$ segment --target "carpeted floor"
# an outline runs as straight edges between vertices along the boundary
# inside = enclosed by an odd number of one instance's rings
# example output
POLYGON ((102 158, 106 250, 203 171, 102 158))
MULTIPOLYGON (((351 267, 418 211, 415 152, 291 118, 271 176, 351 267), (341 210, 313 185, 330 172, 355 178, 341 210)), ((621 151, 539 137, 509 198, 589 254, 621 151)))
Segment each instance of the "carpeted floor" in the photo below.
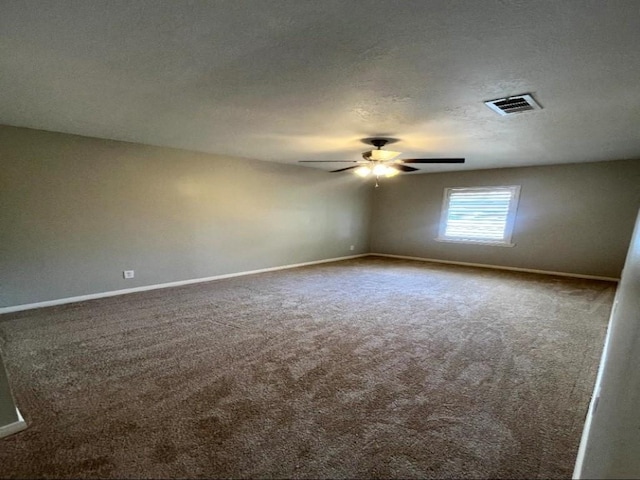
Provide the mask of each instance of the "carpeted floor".
POLYGON ((173 477, 314 478, 369 477, 570 478, 598 363, 616 284, 610 283, 370 257, 23 312, 0 317, 0 345, 17 402, 30 428, 0 441, 0 477, 83 477, 152 478, 173 477))

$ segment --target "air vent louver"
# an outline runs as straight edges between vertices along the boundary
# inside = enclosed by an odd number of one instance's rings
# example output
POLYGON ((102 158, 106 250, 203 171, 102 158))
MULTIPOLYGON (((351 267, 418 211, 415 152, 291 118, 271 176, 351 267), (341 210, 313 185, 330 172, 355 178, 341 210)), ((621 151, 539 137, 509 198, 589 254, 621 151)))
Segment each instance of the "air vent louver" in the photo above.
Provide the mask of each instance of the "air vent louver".
POLYGON ((537 110, 542 108, 533 98, 530 94, 523 94, 484 102, 488 107, 497 113, 504 116, 533 110, 537 110))

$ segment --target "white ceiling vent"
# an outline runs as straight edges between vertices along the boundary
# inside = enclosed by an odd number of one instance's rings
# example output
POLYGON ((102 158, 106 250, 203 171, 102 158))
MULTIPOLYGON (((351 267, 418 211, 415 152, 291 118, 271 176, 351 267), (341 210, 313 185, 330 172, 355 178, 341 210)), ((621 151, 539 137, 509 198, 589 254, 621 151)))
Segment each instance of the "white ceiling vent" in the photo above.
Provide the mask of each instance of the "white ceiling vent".
POLYGON ((538 110, 542 108, 533 98, 530 93, 518 95, 484 102, 488 107, 497 113, 504 116, 534 110, 538 110))

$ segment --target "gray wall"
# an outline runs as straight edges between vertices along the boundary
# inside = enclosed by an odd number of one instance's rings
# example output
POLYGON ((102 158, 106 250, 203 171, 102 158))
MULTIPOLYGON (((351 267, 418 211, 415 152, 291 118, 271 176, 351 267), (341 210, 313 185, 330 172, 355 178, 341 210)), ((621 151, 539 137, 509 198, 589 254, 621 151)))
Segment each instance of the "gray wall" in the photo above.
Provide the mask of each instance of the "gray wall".
POLYGON ((550 166, 455 172, 407 176, 383 181, 373 195, 372 252, 572 273, 619 278, 632 232, 635 216, 640 205, 640 160, 617 161, 550 166), (515 248, 436 242, 444 187, 485 186, 491 185, 521 185, 520 199, 513 238, 515 248))
POLYGON ((583 440, 584 458, 581 469, 579 465, 576 472, 576 478, 640 478, 640 291, 640 215, 639 213, 634 235, 617 292, 596 388, 600 398, 594 411, 595 404, 591 406, 591 424, 583 440))
POLYGON ((0 307, 4 307, 135 287, 304 262, 368 252, 371 185, 351 175, 335 175, 309 168, 240 159, 12 127, 0 127, 0 307), (135 270, 136 279, 123 280, 122 270, 135 270))
POLYGON ((380 189, 351 175, 333 175, 314 169, 11 127, 0 127, 0 308, 29 303, 330 258, 371 251, 421 257, 617 277, 623 263, 640 197, 640 161, 628 161, 416 175, 383 180, 380 189), (501 185, 522 184, 513 248, 455 244, 435 242, 444 186, 501 185), (123 269, 136 270, 135 280, 121 279, 123 269))

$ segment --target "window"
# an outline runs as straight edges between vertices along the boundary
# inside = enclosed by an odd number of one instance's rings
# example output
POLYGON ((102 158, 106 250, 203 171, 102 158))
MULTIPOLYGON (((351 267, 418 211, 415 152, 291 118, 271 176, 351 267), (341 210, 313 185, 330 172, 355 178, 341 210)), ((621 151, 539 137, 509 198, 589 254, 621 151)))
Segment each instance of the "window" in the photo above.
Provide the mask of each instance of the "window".
POLYGON ((514 246, 511 241, 520 189, 520 186, 499 186, 497 187, 445 188, 438 241, 499 245, 500 246, 514 246))

